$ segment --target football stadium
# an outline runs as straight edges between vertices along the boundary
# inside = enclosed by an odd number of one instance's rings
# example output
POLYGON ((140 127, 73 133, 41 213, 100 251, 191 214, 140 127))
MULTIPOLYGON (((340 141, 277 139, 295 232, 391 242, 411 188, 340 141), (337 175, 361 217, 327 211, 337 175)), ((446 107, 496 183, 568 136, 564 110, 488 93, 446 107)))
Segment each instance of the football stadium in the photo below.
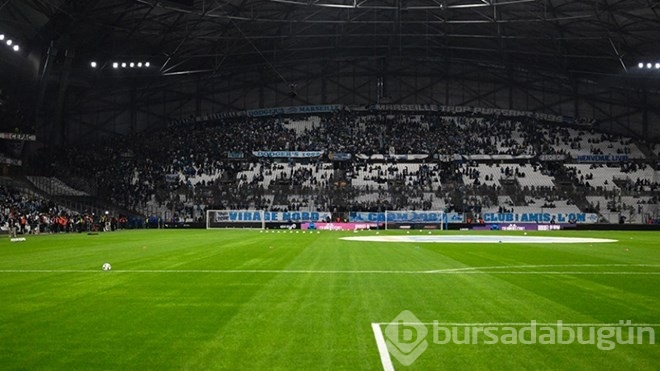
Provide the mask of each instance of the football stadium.
POLYGON ((658 370, 660 366, 660 2, 643 0, 0 0, 0 357, 1 370, 658 370))

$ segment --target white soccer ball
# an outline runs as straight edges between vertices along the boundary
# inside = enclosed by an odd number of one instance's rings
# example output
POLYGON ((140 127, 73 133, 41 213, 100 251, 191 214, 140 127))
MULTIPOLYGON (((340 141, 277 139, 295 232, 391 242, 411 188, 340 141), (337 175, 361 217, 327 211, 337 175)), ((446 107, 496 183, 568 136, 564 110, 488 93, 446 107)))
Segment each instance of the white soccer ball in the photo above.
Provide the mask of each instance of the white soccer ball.
POLYGON ((102 266, 102 270, 106 271, 110 271, 112 268, 110 263, 104 263, 102 266))

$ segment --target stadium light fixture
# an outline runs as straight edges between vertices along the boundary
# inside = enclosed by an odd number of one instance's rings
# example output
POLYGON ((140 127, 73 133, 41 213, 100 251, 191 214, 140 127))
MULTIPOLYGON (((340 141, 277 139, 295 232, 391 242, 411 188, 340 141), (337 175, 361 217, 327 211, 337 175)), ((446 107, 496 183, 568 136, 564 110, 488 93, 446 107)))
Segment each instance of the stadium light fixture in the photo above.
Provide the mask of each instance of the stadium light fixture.
POLYGON ((4 34, 0 34, 0 41, 3 41, 5 39, 5 35, 4 34))
POLYGON ((13 41, 10 39, 9 38, 6 42, 7 45, 10 46, 12 45, 13 41))
POLYGON ((660 70, 660 61, 652 62, 645 61, 643 62, 638 62, 638 67, 639 69, 643 69, 652 70, 650 69, 660 70))
POLYGON ((17 52, 21 49, 20 48, 18 44, 16 44, 13 46, 13 50, 16 52, 17 52))
POLYGON ((100 62, 97 60, 90 60, 88 63, 91 68, 96 69, 104 69, 106 65, 110 66, 114 69, 118 69, 120 68, 124 69, 129 68, 133 69, 137 68, 141 69, 150 67, 150 62, 138 61, 123 61, 125 62, 117 61, 112 61, 100 62))

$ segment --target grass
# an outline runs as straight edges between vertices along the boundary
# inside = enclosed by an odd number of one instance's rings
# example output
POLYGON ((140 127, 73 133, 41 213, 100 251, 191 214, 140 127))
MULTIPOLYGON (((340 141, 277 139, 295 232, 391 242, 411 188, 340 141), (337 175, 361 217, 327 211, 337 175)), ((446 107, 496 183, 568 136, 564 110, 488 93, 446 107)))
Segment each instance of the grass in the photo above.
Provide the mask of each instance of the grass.
MULTIPOLYGON (((660 323, 660 274, 601 274, 605 272, 660 272, 660 234, 649 232, 534 232, 529 235, 614 238, 620 242, 601 244, 461 244, 359 242, 339 240, 354 233, 326 232, 319 234, 278 234, 236 230, 149 230, 102 233, 94 237, 83 234, 28 236, 26 242, 0 241, 0 368, 4 370, 114 370, 323 369, 383 370, 370 323, 391 321, 403 310, 411 310, 422 322, 514 322, 617 323, 622 319, 640 323, 660 323), (387 273, 382 271, 419 271, 496 266, 527 266, 481 269, 481 274, 451 274, 387 273), (113 271, 102 272, 102 263, 111 262, 113 271), (515 274, 510 272, 556 272, 536 274, 515 274)), ((621 345, 607 352, 592 345, 436 345, 428 334, 429 348, 408 368, 393 360, 395 369, 578 369, 583 370, 656 369, 660 363, 660 328, 656 328, 655 345, 621 345)), ((519 234, 523 232, 480 232, 484 234, 519 234)))

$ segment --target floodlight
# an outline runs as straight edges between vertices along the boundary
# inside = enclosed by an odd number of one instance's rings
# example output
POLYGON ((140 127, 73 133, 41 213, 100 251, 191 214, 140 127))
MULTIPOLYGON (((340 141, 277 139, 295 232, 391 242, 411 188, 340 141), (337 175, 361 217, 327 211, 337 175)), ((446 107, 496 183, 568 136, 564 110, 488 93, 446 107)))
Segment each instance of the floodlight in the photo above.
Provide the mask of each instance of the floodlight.
POLYGON ((639 64, 638 62, 638 68, 642 69, 643 67, 644 69, 644 63, 640 62, 639 64))
POLYGON ((20 49, 19 45, 15 44, 13 47, 13 50, 16 52, 18 52, 20 49))
POLYGON ((660 63, 655 63, 655 67, 656 69, 660 69, 660 63))
POLYGON ((126 68, 126 63, 124 62, 122 62, 121 66, 122 68, 126 68))
POLYGON ((135 65, 134 62, 130 62, 130 66, 132 69, 135 65))
POLYGON ((150 67, 150 62, 146 62, 145 65, 145 67, 150 67))
POLYGON ((5 39, 5 35, 4 34, 0 34, 0 41, 3 41, 5 39))
POLYGON ((116 69, 119 67, 119 63, 117 62, 113 62, 112 66, 115 70, 116 69))
POLYGON ((141 68, 142 66, 142 62, 138 62, 137 65, 138 68, 141 68))
POLYGON ((651 69, 653 65, 651 64, 653 63, 647 63, 646 67, 649 69, 651 69))
POLYGON ((92 61, 90 64, 91 67, 93 68, 97 68, 97 63, 96 61, 92 61))
POLYGON ((6 42, 7 45, 10 46, 12 45, 13 41, 10 39, 9 38, 6 42))

